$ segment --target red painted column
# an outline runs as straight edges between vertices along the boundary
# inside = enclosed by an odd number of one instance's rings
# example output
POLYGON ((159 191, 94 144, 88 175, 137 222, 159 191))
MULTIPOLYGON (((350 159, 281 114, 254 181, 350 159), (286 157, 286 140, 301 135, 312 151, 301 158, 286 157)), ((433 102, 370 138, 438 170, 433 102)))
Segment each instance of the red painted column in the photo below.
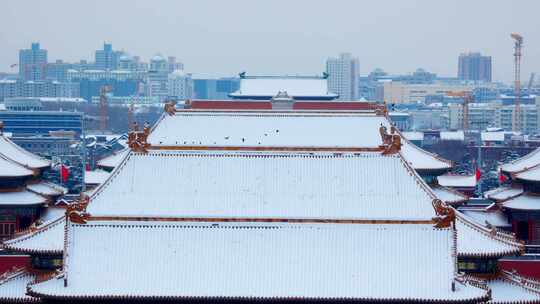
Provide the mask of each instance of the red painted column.
POLYGON ((512 221, 512 232, 517 235, 517 226, 518 228, 517 222, 514 218, 512 221))

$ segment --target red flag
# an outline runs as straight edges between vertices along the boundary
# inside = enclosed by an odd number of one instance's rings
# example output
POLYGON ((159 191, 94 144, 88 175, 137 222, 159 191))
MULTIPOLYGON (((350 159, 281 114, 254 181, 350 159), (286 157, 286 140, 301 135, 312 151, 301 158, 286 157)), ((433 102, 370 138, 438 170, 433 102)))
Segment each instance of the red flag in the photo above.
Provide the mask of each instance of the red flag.
POLYGON ((61 178, 63 183, 66 183, 69 177, 69 170, 66 166, 62 164, 60 170, 61 178))
POLYGON ((501 172, 499 175, 499 181, 501 184, 506 182, 508 178, 503 174, 501 172))
POLYGON ((89 163, 86 163, 85 169, 87 170, 85 171, 91 171, 91 167, 89 163))
POLYGON ((475 175, 477 181, 480 180, 481 176, 481 172, 477 167, 475 174, 475 175))

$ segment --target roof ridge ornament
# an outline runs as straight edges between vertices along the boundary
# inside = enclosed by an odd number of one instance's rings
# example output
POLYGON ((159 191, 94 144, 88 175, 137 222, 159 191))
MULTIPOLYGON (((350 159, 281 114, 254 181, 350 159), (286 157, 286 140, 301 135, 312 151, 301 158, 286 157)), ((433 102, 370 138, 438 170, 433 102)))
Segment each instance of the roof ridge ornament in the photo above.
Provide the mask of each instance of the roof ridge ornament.
POLYGON ((90 218, 90 214, 85 212, 75 211, 71 211, 70 213, 69 211, 68 217, 70 222, 78 224, 86 224, 89 218, 90 218))
POLYGON ((147 139, 150 133, 150 124, 146 121, 144 125, 143 131, 139 131, 139 127, 137 122, 133 122, 132 129, 128 134, 128 146, 135 152, 139 152, 148 153, 147 149, 151 146, 147 141, 147 139))
POLYGON ((383 150, 383 155, 396 154, 401 150, 402 143, 401 145, 401 136, 397 132, 396 128, 392 124, 390 134, 388 134, 387 127, 381 124, 379 131, 383 144, 380 146, 383 150))
POLYGON ((173 100, 170 101, 164 104, 164 110, 167 114, 171 116, 175 115, 176 110, 176 106, 177 102, 173 100))
POLYGON ((451 226, 451 224, 455 224, 456 215, 454 209, 450 207, 444 203, 439 199, 435 199, 432 201, 432 205, 435 211, 437 216, 432 219, 436 222, 435 227, 438 228, 447 228, 451 226))

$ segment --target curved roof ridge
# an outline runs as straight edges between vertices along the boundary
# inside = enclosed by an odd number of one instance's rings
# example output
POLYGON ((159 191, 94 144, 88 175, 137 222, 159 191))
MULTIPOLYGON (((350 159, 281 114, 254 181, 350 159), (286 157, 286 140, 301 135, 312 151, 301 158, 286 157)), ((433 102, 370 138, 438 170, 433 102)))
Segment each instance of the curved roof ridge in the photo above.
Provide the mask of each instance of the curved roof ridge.
MULTIPOLYGON (((22 163, 19 159, 18 161, 14 155, 6 155, 6 151, 2 151, 0 147, 0 152, 0 153, 9 159, 27 168, 34 169, 39 169, 51 166, 51 162, 48 160, 26 150, 21 147, 13 142, 2 134, 0 134, 0 140, 3 140, 7 144, 11 146, 16 151, 14 152, 20 153, 29 157, 37 163, 33 165, 22 163)), ((0 146, 3 144, 0 142, 0 146)))
POLYGON ((4 154, 0 153, 0 163, 4 162, 4 166, 5 164, 11 168, 6 168, 4 167, 2 171, 3 171, 7 172, 4 174, 9 174, 8 170, 9 171, 14 170, 18 170, 19 172, 15 174, 9 175, 4 175, 0 174, 0 175, 8 177, 16 176, 15 177, 27 176, 31 176, 35 174, 35 173, 32 169, 22 165, 17 162, 16 162, 4 155, 4 154))
POLYGON ((408 163, 406 158, 403 156, 402 151, 399 151, 398 153, 400 160, 401 164, 404 166, 411 176, 415 179, 417 183, 420 187, 432 200, 435 199, 439 199, 436 195, 423 179, 420 176, 412 166, 408 163))
POLYGON ((521 287, 539 295, 540 295, 540 281, 529 277, 524 276, 520 274, 504 270, 500 270, 501 275, 493 280, 499 279, 521 287))
MULTIPOLYGON (((406 138, 399 129, 396 128, 396 131, 400 136, 402 140, 402 145, 405 144, 409 145, 410 147, 414 149, 439 161, 446 164, 448 168, 452 168, 454 164, 453 163, 452 161, 443 158, 438 155, 438 154, 430 152, 419 147, 406 138)), ((428 168, 415 168, 418 169, 430 169, 428 168)), ((413 161, 411 160, 407 160, 411 162, 413 161)))
POLYGON ((26 250, 17 246, 20 243, 32 238, 53 228, 60 224, 65 223, 65 216, 61 216, 44 224, 39 227, 32 227, 22 231, 17 234, 14 238, 7 240, 2 243, 2 247, 8 249, 19 251, 28 252, 40 252, 57 253, 58 251, 54 249, 46 250, 38 250, 34 249, 26 250))
MULTIPOLYGON (((437 189, 437 188, 448 192, 453 194, 462 198, 462 200, 468 200, 469 198, 470 197, 466 195, 461 192, 449 187, 439 185, 435 185, 433 188, 433 189, 437 189)), ((447 203, 453 203, 458 201, 451 201, 447 203)))
POLYGON ((531 173, 540 169, 540 161, 539 163, 533 166, 524 168, 524 169, 510 173, 513 178, 531 181, 538 181, 538 179, 529 178, 523 177, 518 176, 525 173, 531 173))
MULTIPOLYGON (((99 185, 97 187, 92 193, 89 198, 90 198, 89 202, 91 203, 94 198, 95 197, 100 194, 107 185, 117 176, 128 160, 129 160, 133 153, 139 153, 141 152, 137 152, 129 151, 125 157, 122 160, 113 170, 109 175, 105 181, 99 185)), ((127 148, 130 149, 131 151, 131 148, 127 148)))
MULTIPOLYGON (((525 161, 531 158, 537 154, 540 153, 540 148, 536 148, 536 149, 529 153, 523 156, 508 163, 502 164, 503 165, 499 166, 500 170, 512 173, 516 173, 527 169, 527 167, 526 167, 523 169, 516 171, 512 171, 504 168, 510 165, 518 165, 520 162, 525 161)), ((539 160, 538 164, 537 164, 531 167, 537 166, 539 163, 540 165, 540 160, 539 160)))
POLYGON ((499 230, 495 229, 491 230, 484 226, 479 224, 472 219, 467 216, 456 209, 454 209, 456 213, 456 219, 461 221, 462 223, 475 230, 482 233, 490 238, 501 242, 507 245, 518 247, 519 250, 522 251, 524 250, 524 244, 515 238, 515 236, 510 234, 504 233, 499 230))

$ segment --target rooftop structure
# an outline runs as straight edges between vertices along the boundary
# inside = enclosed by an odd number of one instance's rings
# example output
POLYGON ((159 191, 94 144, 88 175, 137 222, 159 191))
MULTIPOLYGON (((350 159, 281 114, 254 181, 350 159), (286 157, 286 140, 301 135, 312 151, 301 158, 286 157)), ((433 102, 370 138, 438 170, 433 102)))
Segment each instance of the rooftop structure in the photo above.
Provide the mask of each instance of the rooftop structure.
POLYGON ((325 76, 321 77, 317 76, 246 76, 242 73, 240 79, 240 86, 238 91, 228 94, 234 99, 269 100, 280 94, 285 95, 294 100, 332 100, 338 97, 338 94, 329 92, 327 79, 325 76))
MULTIPOLYGON (((4 244, 6 249, 29 253, 41 257, 63 255, 62 268, 48 279, 28 285, 28 295, 45 300, 127 301, 192 300, 231 301, 289 300, 300 301, 414 302, 443 303, 482 302, 491 298, 488 285, 471 276, 458 273, 460 263, 472 263, 467 258, 487 259, 490 263, 499 256, 519 252, 521 244, 473 223, 440 200, 420 177, 412 164, 425 163, 418 168, 433 169, 433 163, 451 165, 405 140, 390 124, 382 108, 355 110, 293 110, 261 109, 201 108, 194 102, 191 109, 177 110, 172 103, 165 106, 165 113, 156 126, 130 132, 128 142, 130 150, 115 160, 117 164, 106 181, 89 197, 83 196, 75 203, 67 206, 68 213, 4 244)), ((259 106, 255 100, 243 105, 259 106)))
POLYGON ((90 219, 86 224, 68 223, 66 253, 68 260, 62 276, 30 286, 30 294, 50 299, 165 299, 284 300, 289 299, 314 300, 390 300, 408 299, 420 301, 460 301, 481 300, 487 298, 487 291, 465 284, 453 283, 453 258, 449 249, 452 245, 451 229, 435 229, 432 225, 393 225, 238 223, 139 222, 119 219, 108 221, 90 219), (110 280, 108 284, 96 284, 96 279, 106 273, 123 276, 123 280, 110 280), (363 244, 376 242, 378 246, 366 246, 363 244), (416 267, 420 262, 429 267, 416 267), (405 280, 399 274, 406 274, 409 279, 405 280), (394 250, 397 243, 402 250, 394 250), (139 263, 150 259, 153 263, 139 263), (96 248, 108 249, 96 252, 96 248), (401 263, 404 258, 410 263, 401 263))

